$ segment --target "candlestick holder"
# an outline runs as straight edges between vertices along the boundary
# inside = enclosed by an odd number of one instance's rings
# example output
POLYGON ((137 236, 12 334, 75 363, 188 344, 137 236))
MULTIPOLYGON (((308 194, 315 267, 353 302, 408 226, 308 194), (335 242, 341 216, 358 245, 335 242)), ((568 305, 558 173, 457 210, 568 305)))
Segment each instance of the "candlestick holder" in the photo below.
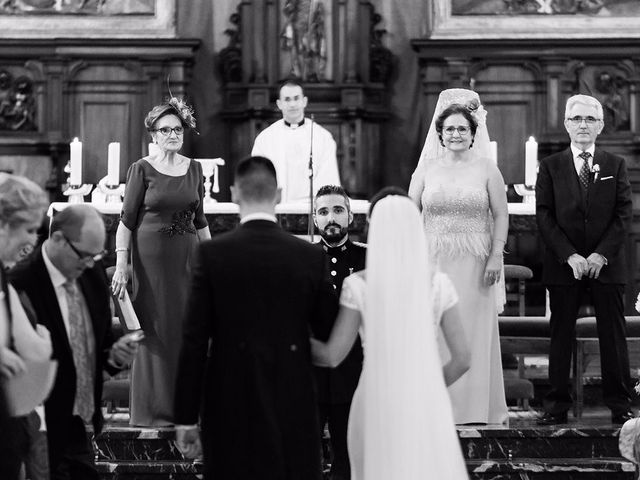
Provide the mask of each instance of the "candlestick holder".
POLYGON ((88 195, 91 191, 94 185, 90 184, 74 185, 68 184, 68 187, 63 191, 63 195, 68 196, 68 203, 78 204, 80 203, 84 203, 84 196, 88 195))
POLYGON ((522 203, 527 204, 535 204, 536 200, 535 199, 535 186, 533 186, 522 184, 514 184, 514 188, 515 192, 523 198, 522 203))
POLYGON ((102 194, 100 199, 98 198, 94 198, 94 201, 99 202, 100 200, 104 203, 121 203, 125 188, 125 184, 111 185, 107 184, 108 176, 105 176, 99 181, 97 190, 102 194))
POLYGON ((205 192, 204 203, 214 203, 218 201, 212 197, 212 193, 219 193, 219 166, 225 166, 225 161, 221 158, 208 158, 206 159, 195 159, 202 165, 203 175, 205 179, 204 186, 205 192), (213 182, 211 181, 211 177, 213 177, 213 182))

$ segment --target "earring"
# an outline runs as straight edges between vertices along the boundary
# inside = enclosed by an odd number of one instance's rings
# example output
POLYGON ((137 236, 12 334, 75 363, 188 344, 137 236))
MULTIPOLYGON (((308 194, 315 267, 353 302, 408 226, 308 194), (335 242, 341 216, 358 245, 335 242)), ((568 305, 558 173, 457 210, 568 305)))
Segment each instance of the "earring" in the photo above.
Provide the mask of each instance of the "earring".
POLYGON ((441 134, 438 135, 440 143, 442 147, 445 147, 445 145, 441 134))
POLYGON ((474 141, 476 139, 472 138, 469 148, 470 149, 473 147, 474 141))

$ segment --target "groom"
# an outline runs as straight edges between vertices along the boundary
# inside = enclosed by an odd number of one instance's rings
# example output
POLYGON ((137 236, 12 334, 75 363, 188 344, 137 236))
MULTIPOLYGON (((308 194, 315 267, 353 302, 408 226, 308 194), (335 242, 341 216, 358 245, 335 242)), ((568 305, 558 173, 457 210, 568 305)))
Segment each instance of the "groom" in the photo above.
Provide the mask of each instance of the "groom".
POLYGON ((575 95, 567 100, 564 125, 571 139, 571 148, 541 160, 536 187, 536 211, 538 227, 546 246, 543 267, 543 282, 549 290, 551 339, 549 361, 549 378, 551 388, 544 401, 545 413, 538 422, 547 425, 566 423, 568 411, 572 404, 569 388, 569 375, 576 320, 581 298, 585 292, 590 294, 596 314, 601 357, 604 402, 611 409, 613 424, 622 424, 634 415, 630 410, 629 363, 626 340, 623 295, 626 273, 625 245, 631 214, 631 192, 624 159, 596 147, 595 142, 603 127, 603 110, 599 100, 585 95, 575 95))
POLYGON ((189 456, 197 455, 200 443, 197 424, 200 412, 205 479, 264 480, 290 479, 321 480, 321 448, 315 395, 310 358, 310 325, 326 324, 337 309, 337 298, 330 280, 325 255, 322 250, 283 231, 276 221, 275 206, 281 199, 272 162, 264 157, 249 157, 238 164, 231 189, 234 202, 240 206, 240 226, 235 230, 200 244, 185 318, 183 340, 178 369, 175 408, 176 433, 179 448, 189 456))

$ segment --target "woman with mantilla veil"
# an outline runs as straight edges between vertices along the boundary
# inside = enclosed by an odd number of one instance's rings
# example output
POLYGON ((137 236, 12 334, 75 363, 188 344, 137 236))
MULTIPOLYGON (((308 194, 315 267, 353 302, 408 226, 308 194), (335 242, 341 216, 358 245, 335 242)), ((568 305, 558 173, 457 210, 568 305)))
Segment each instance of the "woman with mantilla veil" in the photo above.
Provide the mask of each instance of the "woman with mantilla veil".
MULTIPOLYGON (((471 339, 471 369, 449 388, 456 424, 504 424, 508 419, 502 372, 497 315, 504 305, 503 262, 502 255, 508 232, 508 210, 503 177, 495 164, 489 157, 489 138, 485 122, 486 113, 476 92, 464 89, 447 89, 440 94, 418 166, 412 176, 408 194, 422 211, 424 227, 430 249, 439 269, 447 274, 452 281, 460 298, 459 304, 466 337, 471 339)), ((447 356, 446 349, 442 349, 445 361, 447 356)))
POLYGON ((469 365, 468 351, 458 316, 448 316, 447 312, 455 308, 457 296, 445 274, 435 272, 431 265, 419 212, 408 197, 394 195, 385 197, 374 205, 369 231, 366 270, 349 276, 344 281, 340 299, 341 309, 327 344, 312 339, 312 357, 315 364, 335 367, 348 353, 359 331, 363 341, 364 361, 361 377, 352 402, 348 427, 348 443, 352 480, 381 480, 398 479, 409 480, 438 479, 459 480, 468 478, 456 431, 446 385, 460 377, 469 365), (442 368, 435 336, 441 329, 453 354, 451 361, 442 368))

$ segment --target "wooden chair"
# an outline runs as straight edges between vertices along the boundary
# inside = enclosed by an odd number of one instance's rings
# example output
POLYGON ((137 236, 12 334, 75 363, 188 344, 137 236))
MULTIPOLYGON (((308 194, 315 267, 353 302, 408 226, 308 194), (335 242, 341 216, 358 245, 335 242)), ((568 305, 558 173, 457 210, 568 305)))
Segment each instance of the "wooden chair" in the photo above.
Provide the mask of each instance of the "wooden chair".
MULTIPOLYGON (((593 316, 578 318, 576 325, 576 336, 573 351, 573 388, 575 397, 574 406, 574 417, 579 418, 582 416, 584 408, 584 375, 589 362, 600 357, 596 318, 593 316)), ((637 359, 640 355, 640 316, 626 316, 627 338, 627 345, 630 359, 637 359)), ((633 360, 629 363, 634 364, 633 360)))
POLYGON ((533 273, 528 267, 517 265, 504 265, 505 283, 517 281, 517 291, 507 292, 507 301, 515 301, 518 305, 518 316, 498 316, 501 348, 502 355, 513 355, 517 358, 518 370, 518 378, 505 378, 505 393, 507 398, 516 398, 519 405, 526 410, 529 406, 529 400, 534 397, 533 383, 524 378, 524 357, 532 355, 548 355, 549 337, 549 322, 545 317, 525 317, 525 304, 526 280, 532 278, 533 273))

